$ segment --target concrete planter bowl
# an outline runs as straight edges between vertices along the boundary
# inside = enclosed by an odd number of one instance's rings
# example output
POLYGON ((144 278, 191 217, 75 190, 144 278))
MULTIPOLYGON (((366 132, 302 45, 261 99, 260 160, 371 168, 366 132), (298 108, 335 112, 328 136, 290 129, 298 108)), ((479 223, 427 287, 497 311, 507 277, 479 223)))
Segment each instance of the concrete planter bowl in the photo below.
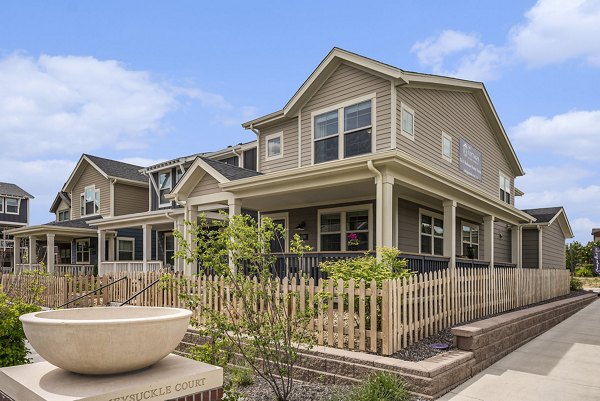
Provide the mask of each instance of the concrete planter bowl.
POLYGON ((53 365, 72 372, 91 375, 101 375, 121 373, 140 369, 152 365, 166 356, 177 347, 186 332, 192 312, 183 309, 160 307, 96 307, 34 312, 20 317, 27 338, 38 354, 53 365))

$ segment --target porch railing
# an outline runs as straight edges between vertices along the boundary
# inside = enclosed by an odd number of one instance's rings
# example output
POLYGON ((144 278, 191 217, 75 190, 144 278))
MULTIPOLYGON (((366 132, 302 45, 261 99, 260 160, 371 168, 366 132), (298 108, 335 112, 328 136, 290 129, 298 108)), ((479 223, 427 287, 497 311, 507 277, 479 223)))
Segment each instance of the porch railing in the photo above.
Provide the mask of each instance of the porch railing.
POLYGON ((151 272, 158 271, 163 269, 163 261, 146 261, 146 268, 144 261, 102 261, 101 264, 101 268, 98 274, 104 274, 110 272, 151 272))
POLYGON ((94 266, 92 265, 60 264, 56 264, 54 267, 55 274, 64 275, 69 275, 73 276, 78 275, 94 275, 94 266))
POLYGON ((31 265, 27 263, 24 263, 20 264, 16 264, 14 270, 15 275, 24 271, 39 270, 41 266, 39 263, 31 264, 31 265))
POLYGON ((511 263, 499 262, 494 262, 494 267, 497 268, 516 268, 516 264, 511 263))
POLYGON ((457 258, 456 261, 456 267, 459 268, 489 268, 489 263, 490 262, 481 260, 469 259, 457 258))
POLYGON ((407 263, 407 267, 413 271, 420 273, 425 273, 444 270, 448 269, 449 265, 449 258, 445 257, 429 255, 414 254, 406 253, 402 253, 400 256, 401 259, 406 259, 407 263))
POLYGON ((10 249, 14 248, 14 240, 10 240, 0 239, 0 248, 6 249, 10 249))

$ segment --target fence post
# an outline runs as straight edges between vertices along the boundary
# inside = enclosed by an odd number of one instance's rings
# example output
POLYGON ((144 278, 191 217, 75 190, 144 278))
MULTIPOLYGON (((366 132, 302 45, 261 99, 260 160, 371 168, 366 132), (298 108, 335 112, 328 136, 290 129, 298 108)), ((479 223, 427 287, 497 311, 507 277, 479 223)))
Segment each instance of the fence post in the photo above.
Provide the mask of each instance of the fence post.
MULTIPOLYGON (((391 321, 390 317, 391 313, 390 309, 390 285, 389 280, 383 280, 382 285, 382 310, 381 317, 382 321, 381 323, 382 331, 382 355, 391 355, 390 348, 390 333, 391 321)), ((373 317, 371 315, 371 320, 373 317)))

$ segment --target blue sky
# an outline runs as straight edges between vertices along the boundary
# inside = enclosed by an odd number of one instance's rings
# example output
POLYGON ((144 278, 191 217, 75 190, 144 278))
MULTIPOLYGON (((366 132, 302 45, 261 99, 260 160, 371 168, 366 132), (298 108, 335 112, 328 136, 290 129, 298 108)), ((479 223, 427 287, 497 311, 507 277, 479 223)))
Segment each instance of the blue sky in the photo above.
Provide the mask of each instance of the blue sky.
POLYGON ((0 6, 0 94, 0 181, 16 182, 35 195, 30 222, 35 225, 52 219, 47 209, 82 152, 143 164, 194 152, 212 150, 254 138, 240 127, 241 122, 280 109, 334 45, 405 69, 483 80, 527 174, 516 183, 527 194, 517 201, 520 208, 564 205, 578 240, 588 242, 592 226, 600 226, 600 179, 596 159, 600 126, 600 0, 485 1, 468 1, 372 2, 346 1, 265 2, 131 1, 74 2, 70 1, 5 1, 0 6))

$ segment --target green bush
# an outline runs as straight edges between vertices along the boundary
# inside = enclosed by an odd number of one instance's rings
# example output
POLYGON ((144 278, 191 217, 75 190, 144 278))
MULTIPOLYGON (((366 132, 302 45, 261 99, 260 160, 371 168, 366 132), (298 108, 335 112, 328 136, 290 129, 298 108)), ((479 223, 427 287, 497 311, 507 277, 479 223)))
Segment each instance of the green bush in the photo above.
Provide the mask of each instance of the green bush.
POLYGON ((571 277, 570 282, 570 290, 573 291, 580 291, 583 289, 583 285, 582 281, 574 277, 571 277))
POLYGON ((396 376, 386 373, 379 373, 370 376, 362 383, 353 388, 349 393, 335 396, 329 400, 333 401, 408 401, 411 396, 406 387, 405 383, 396 376))
POLYGON ((408 277, 413 273, 407 267, 407 262, 403 259, 399 259, 400 251, 394 248, 380 248, 378 250, 381 256, 379 260, 374 256, 367 254, 363 256, 355 258, 340 259, 333 261, 327 261, 320 264, 322 270, 327 273, 329 277, 335 280, 342 279, 346 281, 354 279, 357 285, 363 278, 367 284, 374 279, 380 287, 383 280, 408 277))
POLYGON ((583 264, 575 268, 575 276, 578 277, 594 277, 595 275, 592 264, 583 264))
POLYGON ((254 384, 255 380, 253 373, 250 369, 246 368, 236 367, 230 368, 230 374, 229 379, 234 387, 247 386, 254 384))
POLYGON ((19 300, 12 300, 0 289, 0 367, 5 367, 25 364, 31 361, 27 357, 28 351, 26 347, 26 339, 19 316, 40 310, 38 306, 26 303, 19 300))
POLYGON ((200 345, 196 345, 191 348, 190 351, 192 359, 202 362, 222 367, 226 367, 232 356, 231 349, 232 345, 229 339, 214 332, 200 334, 209 339, 206 343, 200 345))

